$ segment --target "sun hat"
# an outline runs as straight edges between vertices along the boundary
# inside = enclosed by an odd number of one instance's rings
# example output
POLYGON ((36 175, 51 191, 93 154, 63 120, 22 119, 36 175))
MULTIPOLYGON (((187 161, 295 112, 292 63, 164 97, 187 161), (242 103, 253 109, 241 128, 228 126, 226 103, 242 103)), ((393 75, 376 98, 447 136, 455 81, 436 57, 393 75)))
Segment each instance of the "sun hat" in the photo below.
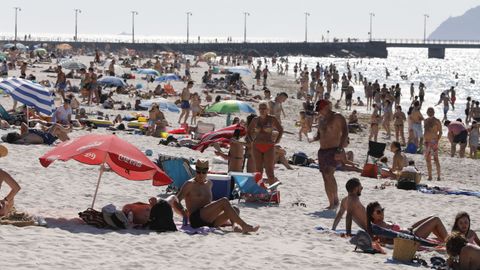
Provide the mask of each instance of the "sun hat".
POLYGON ((197 159, 196 164, 196 169, 208 169, 209 167, 209 161, 207 160, 197 159))
POLYGON ((112 204, 111 204, 104 206, 102 209, 102 214, 105 221, 111 228, 116 229, 126 229, 128 225, 128 219, 125 214, 121 211, 116 209, 116 207, 112 204))

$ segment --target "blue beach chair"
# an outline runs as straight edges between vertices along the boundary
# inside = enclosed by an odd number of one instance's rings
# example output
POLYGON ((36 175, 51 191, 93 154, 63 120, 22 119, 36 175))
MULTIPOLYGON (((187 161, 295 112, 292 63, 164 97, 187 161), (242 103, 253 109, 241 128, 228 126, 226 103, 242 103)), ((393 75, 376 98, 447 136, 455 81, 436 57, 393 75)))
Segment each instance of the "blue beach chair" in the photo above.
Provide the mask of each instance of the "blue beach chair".
POLYGON ((239 201, 243 199, 248 202, 253 202, 280 203, 280 194, 277 188, 281 183, 279 181, 272 185, 271 185, 266 189, 258 185, 254 178, 252 174, 241 173, 237 173, 231 172, 230 174, 232 178, 233 178, 237 188, 236 191, 239 195, 239 201))

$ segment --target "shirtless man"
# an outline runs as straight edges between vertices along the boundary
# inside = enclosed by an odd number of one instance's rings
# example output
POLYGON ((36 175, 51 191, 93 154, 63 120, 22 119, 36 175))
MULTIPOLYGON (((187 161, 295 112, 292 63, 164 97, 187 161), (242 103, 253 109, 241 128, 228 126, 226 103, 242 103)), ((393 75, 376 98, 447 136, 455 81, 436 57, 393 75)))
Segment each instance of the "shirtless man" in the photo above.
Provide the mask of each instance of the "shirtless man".
POLYGON ((242 172, 244 163, 244 156, 245 152, 244 143, 239 141, 240 137, 240 129, 236 129, 230 142, 230 146, 228 154, 223 153, 220 148, 218 144, 213 145, 216 149, 215 154, 227 160, 228 160, 228 172, 242 172))
POLYGON ((420 111, 421 105, 420 101, 415 101, 413 107, 414 105, 414 107, 410 115, 411 124, 411 128, 414 132, 414 136, 418 139, 419 143, 418 147, 420 148, 423 144, 423 135, 422 122, 424 118, 420 111))
POLYGON ((447 94, 443 93, 442 93, 439 101, 436 105, 436 106, 441 104, 443 101, 443 106, 444 117, 442 121, 448 120, 447 119, 447 114, 449 110, 450 106, 450 103, 453 107, 453 104, 450 99, 450 98, 447 94))
POLYGON ((395 179, 397 178, 397 177, 403 169, 403 168, 407 166, 408 164, 407 158, 404 153, 402 153, 401 145, 399 142, 395 141, 391 143, 390 148, 391 152, 395 155, 393 155, 392 167, 390 171, 391 173, 391 177, 395 179))
POLYGON ((455 156, 457 142, 458 143, 460 144, 460 149, 459 154, 461 158, 463 158, 465 154, 465 149, 467 144, 468 132, 468 131, 462 122, 456 121, 452 121, 446 120, 444 123, 448 130, 448 138, 451 144, 451 157, 455 156))
POLYGON ((174 201, 175 208, 177 208, 181 211, 183 216, 189 218, 190 224, 193 228, 198 228, 203 226, 216 227, 223 225, 228 219, 234 227, 236 223, 240 226, 243 233, 254 232, 258 230, 259 226, 252 226, 243 221, 235 210, 231 205, 227 198, 223 198, 212 202, 212 182, 206 178, 209 168, 208 160, 197 160, 196 165, 196 176, 184 184, 177 195, 177 200, 174 201), (181 204, 182 199, 185 199, 187 209, 185 210, 181 204))
POLYGON ((347 145, 348 131, 346 120, 342 115, 331 110, 331 102, 324 100, 320 100, 317 104, 317 108, 320 117, 318 131, 314 138, 311 142, 319 140, 320 142, 320 148, 318 152, 319 169, 321 171, 324 182, 325 189, 329 202, 327 209, 335 209, 339 203, 336 180, 334 174, 337 165, 336 154, 343 152, 343 145, 347 145))
POLYGON ((269 104, 270 114, 274 116, 278 121, 281 125, 281 116, 283 115, 284 119, 286 116, 282 106, 282 103, 285 102, 288 97, 288 96, 285 92, 281 92, 276 96, 274 100, 269 102, 269 104))
POLYGON ((456 262, 449 258, 448 262, 453 269, 465 270, 480 269, 480 247, 474 244, 468 243, 467 239, 463 235, 459 234, 453 234, 446 239, 446 246, 447 252, 451 257, 458 257, 458 261, 456 262))
POLYGON ((347 236, 351 236, 351 231, 352 219, 361 229, 366 230, 367 226, 367 222, 365 212, 366 212, 365 208, 359 199, 361 192, 363 188, 358 178, 352 178, 346 182, 346 188, 348 192, 348 196, 347 196, 341 200, 340 208, 337 213, 331 230, 336 230, 337 226, 341 220, 345 211, 347 212, 346 217, 346 232, 347 236))
POLYGON ((66 76, 64 72, 63 73, 62 68, 63 67, 59 66, 57 68, 57 80, 55 85, 63 99, 65 99, 65 90, 67 85, 66 80, 66 76))
POLYGON ((178 123, 181 123, 181 120, 184 115, 185 117, 183 123, 186 123, 190 113, 190 94, 191 96, 190 90, 193 86, 193 81, 189 81, 186 88, 183 89, 181 95, 181 109, 182 109, 181 113, 179 117, 178 123))
POLYGON ((427 165, 428 175, 428 180, 432 180, 432 167, 431 156, 433 155, 437 173, 437 180, 440 180, 441 172, 439 160, 438 155, 438 145, 440 140, 442 136, 442 125, 439 119, 435 118, 434 115, 435 111, 432 107, 428 107, 427 112, 428 118, 424 120, 424 137, 425 145, 424 154, 427 165))

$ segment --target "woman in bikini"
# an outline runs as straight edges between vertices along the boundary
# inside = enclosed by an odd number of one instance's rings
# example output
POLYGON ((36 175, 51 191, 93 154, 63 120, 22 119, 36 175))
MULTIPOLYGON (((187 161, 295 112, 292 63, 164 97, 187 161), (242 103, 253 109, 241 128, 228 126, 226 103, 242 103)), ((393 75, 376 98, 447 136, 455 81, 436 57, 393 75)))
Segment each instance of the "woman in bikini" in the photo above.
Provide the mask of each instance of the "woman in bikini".
MULTIPOLYGON (((378 202, 368 203, 366 210, 367 218, 367 230, 370 235, 373 235, 372 228, 372 224, 383 228, 392 230, 397 232, 401 232, 415 235, 415 236, 426 239, 432 232, 441 242, 445 242, 448 235, 444 225, 438 217, 431 216, 423 219, 417 222, 410 227, 406 230, 401 228, 400 225, 389 222, 384 222, 384 214, 385 208, 382 208, 378 202)), ((381 241, 386 243, 390 243, 393 241, 390 239, 379 238, 381 241)))
POLYGON ((456 215, 454 224, 452 229, 452 233, 457 232, 461 234, 467 239, 468 243, 473 244, 477 244, 475 245, 480 246, 480 240, 477 235, 474 231, 470 229, 470 218, 468 213, 464 212, 460 212, 456 215))
POLYGON ((261 172, 265 169, 268 179, 269 184, 276 182, 274 175, 274 155, 275 153, 274 148, 275 144, 278 144, 283 134, 283 128, 275 117, 268 114, 268 104, 262 101, 259 105, 260 116, 254 118, 248 127, 248 135, 253 138, 252 145, 253 146, 252 151, 256 165, 256 170, 261 172), (272 133, 274 129, 279 133, 273 141, 272 133))

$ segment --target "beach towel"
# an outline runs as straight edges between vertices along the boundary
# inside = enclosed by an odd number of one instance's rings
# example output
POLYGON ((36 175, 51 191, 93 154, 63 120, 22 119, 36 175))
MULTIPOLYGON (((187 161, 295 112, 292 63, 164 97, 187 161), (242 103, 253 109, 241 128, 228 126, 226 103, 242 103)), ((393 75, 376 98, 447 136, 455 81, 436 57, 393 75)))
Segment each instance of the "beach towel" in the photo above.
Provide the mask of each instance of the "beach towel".
POLYGON ((195 150, 199 151, 203 153, 208 147, 215 143, 219 143, 221 147, 229 146, 230 144, 230 139, 226 138, 219 138, 210 140, 203 141, 203 140, 198 144, 192 147, 193 150, 195 150))
POLYGON ((418 191, 427 194, 432 194, 453 195, 459 195, 480 197, 480 193, 479 191, 475 191, 462 189, 456 190, 446 187, 437 187, 439 186, 430 187, 426 185, 418 185, 417 188, 418 191))
POLYGON ((215 228, 207 227, 206 226, 197 228, 193 228, 189 225, 176 224, 177 228, 178 231, 191 235, 199 234, 200 235, 207 235, 210 233, 215 231, 215 228))

